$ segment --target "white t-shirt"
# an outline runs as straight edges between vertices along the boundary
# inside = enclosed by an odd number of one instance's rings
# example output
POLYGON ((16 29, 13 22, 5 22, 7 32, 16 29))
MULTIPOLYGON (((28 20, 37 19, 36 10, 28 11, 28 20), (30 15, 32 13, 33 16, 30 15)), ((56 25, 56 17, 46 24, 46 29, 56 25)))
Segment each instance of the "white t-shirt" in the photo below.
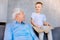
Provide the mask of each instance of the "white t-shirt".
POLYGON ((33 19, 34 23, 40 26, 43 26, 44 21, 46 21, 46 16, 44 14, 32 13, 31 18, 33 19))

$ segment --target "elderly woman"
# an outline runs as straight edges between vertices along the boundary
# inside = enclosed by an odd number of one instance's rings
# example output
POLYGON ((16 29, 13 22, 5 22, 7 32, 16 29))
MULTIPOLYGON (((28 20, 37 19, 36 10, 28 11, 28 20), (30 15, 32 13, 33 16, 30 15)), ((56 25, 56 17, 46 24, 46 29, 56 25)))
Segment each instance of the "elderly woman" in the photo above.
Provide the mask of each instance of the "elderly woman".
POLYGON ((12 16, 14 20, 13 22, 6 25, 5 33, 4 38, 4 40, 38 40, 37 36, 35 35, 33 31, 32 26, 23 22, 25 20, 25 16, 23 10, 22 12, 19 8, 15 8, 12 16))

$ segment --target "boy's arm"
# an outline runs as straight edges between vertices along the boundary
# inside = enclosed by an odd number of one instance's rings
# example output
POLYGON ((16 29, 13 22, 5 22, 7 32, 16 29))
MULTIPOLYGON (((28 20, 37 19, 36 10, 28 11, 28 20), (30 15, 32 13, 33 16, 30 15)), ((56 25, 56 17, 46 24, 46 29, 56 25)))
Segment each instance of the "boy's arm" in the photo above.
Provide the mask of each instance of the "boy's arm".
POLYGON ((48 22, 44 22, 44 26, 47 26, 52 27, 48 22))
POLYGON ((35 24, 32 18, 31 19, 31 24, 32 24, 34 29, 39 33, 45 31, 43 30, 40 28, 39 27, 39 26, 35 24))
POLYGON ((44 26, 47 26, 48 29, 45 30, 45 33, 48 33, 51 29, 55 29, 47 22, 44 22, 44 26))
POLYGON ((51 26, 47 21, 46 23, 47 20, 45 14, 43 17, 43 25, 46 26, 51 26))
POLYGON ((46 21, 46 16, 44 15, 43 19, 44 17, 43 21, 43 25, 48 27, 47 28, 45 31, 45 33, 46 33, 50 32, 48 31, 54 28, 47 22, 46 21))
POLYGON ((44 26, 49 26, 49 28, 54 29, 48 22, 44 22, 44 26))
POLYGON ((34 23, 32 17, 31 19, 31 23, 34 27, 38 27, 39 26, 34 23))
POLYGON ((44 26, 51 26, 48 22, 44 22, 44 26))

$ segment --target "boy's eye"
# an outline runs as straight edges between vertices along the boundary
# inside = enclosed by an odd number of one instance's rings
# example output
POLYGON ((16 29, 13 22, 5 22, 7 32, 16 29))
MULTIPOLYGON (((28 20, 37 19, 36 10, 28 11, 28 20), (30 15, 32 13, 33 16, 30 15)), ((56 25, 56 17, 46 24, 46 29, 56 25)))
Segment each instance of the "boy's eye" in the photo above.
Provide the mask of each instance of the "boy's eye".
POLYGON ((37 8, 36 6, 35 8, 37 8))
POLYGON ((40 8, 40 6, 36 6, 38 7, 34 7, 36 8, 40 8))

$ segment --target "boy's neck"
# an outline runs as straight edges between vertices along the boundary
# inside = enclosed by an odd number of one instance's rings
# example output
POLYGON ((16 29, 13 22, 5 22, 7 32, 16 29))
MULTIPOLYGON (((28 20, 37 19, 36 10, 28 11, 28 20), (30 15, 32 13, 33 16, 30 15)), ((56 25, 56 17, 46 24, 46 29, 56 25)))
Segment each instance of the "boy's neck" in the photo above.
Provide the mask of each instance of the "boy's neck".
POLYGON ((40 14, 40 12, 35 12, 38 14, 40 14))
POLYGON ((41 13, 41 9, 40 11, 36 11, 36 13, 40 14, 41 13))

